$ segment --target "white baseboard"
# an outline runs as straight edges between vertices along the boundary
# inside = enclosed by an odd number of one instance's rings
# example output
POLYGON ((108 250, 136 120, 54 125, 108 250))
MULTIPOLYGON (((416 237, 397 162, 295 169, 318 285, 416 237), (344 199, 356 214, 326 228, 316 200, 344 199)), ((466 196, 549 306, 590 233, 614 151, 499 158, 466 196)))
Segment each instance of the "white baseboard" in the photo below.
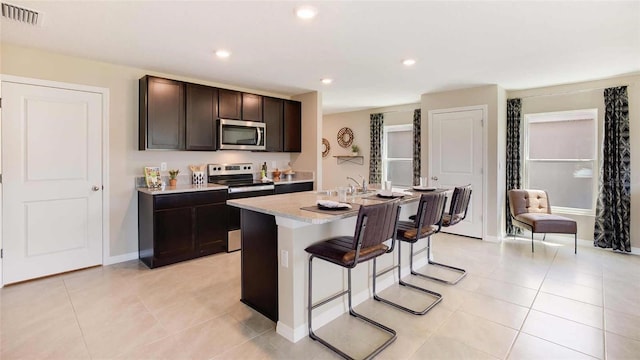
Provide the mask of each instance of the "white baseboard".
POLYGON ((129 253, 120 255, 105 257, 103 260, 103 265, 105 266, 123 262, 132 260, 137 259, 138 259, 138 252, 131 252, 133 253, 129 253))
POLYGON ((503 239, 503 237, 493 236, 486 236, 482 238, 484 239, 482 240, 489 242, 496 243, 500 243, 503 239))

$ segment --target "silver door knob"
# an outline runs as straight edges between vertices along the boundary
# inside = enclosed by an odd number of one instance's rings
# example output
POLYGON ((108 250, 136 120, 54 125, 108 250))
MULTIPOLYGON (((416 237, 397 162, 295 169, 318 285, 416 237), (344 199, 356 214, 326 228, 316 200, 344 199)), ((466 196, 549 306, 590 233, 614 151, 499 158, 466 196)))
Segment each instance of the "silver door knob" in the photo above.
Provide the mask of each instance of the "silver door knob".
POLYGON ((438 177, 437 176, 433 176, 432 175, 431 180, 438 181, 438 177))
POLYGON ((92 191, 96 192, 94 191, 99 191, 100 189, 100 187, 98 186, 93 186, 92 189, 92 191))

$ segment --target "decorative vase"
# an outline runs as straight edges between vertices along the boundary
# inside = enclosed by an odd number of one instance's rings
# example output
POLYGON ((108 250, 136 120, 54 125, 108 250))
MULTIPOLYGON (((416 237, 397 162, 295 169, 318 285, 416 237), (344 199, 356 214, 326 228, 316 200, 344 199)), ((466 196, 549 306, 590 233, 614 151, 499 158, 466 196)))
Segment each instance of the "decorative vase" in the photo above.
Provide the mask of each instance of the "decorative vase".
POLYGON ((169 186, 174 187, 177 185, 177 179, 169 179, 169 186))
POLYGON ((352 151, 351 156, 358 156, 359 153, 357 152, 353 152, 352 151))

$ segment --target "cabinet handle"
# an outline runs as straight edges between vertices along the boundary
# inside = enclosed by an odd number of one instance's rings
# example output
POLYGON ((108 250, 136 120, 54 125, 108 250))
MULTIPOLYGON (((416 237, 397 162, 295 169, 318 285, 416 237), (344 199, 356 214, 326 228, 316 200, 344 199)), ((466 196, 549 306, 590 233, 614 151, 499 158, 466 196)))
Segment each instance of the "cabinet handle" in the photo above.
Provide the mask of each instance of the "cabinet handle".
POLYGON ((438 177, 436 176, 432 176, 431 179, 435 181, 438 181, 438 177))

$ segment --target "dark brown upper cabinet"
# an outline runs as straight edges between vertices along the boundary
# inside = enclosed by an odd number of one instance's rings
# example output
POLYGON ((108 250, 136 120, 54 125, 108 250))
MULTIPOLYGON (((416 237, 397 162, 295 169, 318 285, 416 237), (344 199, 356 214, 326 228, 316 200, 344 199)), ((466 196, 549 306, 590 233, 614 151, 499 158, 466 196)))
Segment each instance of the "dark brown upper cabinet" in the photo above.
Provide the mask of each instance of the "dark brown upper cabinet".
POLYGON ((229 90, 225 89, 218 89, 219 108, 218 117, 224 119, 231 119, 242 120, 242 93, 238 91, 229 90))
POLYGON ((145 76, 139 80, 139 150, 155 149, 185 150, 185 88, 183 82, 150 76, 145 76))
POLYGON ((285 152, 301 152, 301 102, 290 100, 284 100, 284 123, 283 135, 284 133, 283 150, 285 152))
POLYGON ((211 151, 217 149, 216 137, 217 131, 216 123, 218 111, 218 89, 202 85, 187 83, 186 86, 186 150, 200 150, 211 151))
POLYGON ((283 133, 284 111, 284 100, 270 97, 263 97, 263 117, 266 128, 266 152, 283 152, 283 133))
POLYGON ((263 109, 262 96, 248 93, 242 93, 242 120, 249 121, 263 122, 263 109))

